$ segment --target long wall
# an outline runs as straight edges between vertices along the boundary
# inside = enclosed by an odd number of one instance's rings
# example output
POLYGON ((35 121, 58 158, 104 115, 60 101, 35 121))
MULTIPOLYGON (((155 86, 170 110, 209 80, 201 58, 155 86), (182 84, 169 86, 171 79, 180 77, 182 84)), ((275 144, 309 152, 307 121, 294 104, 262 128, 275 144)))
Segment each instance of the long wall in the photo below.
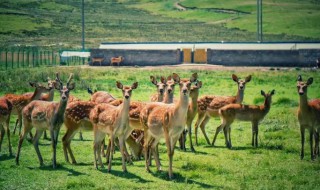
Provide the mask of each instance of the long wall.
MULTIPOLYGON (((182 61, 182 55, 180 50, 135 50, 113 49, 92 49, 91 52, 91 57, 97 58, 101 58, 103 57, 104 59, 101 65, 105 66, 109 66, 111 57, 115 57, 120 56, 124 57, 124 61, 121 64, 121 66, 144 66, 167 65, 173 65, 180 64, 182 61)), ((94 63, 90 63, 90 65, 99 65, 101 64, 96 62, 94 63)))
POLYGON ((207 63, 210 64, 222 65, 231 66, 282 66, 297 67, 295 66, 306 67, 315 66, 316 59, 320 57, 320 50, 318 49, 289 50, 219 50, 207 49, 207 63))

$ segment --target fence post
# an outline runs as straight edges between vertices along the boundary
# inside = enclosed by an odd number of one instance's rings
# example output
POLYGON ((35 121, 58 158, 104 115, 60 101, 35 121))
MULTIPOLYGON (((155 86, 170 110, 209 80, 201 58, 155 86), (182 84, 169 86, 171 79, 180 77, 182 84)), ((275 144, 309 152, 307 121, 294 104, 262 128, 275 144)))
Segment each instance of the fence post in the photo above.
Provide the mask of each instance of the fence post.
POLYGON ((22 67, 24 67, 24 63, 25 59, 24 61, 25 57, 25 53, 23 48, 22 51, 22 67))
POLYGON ((34 49, 32 49, 32 67, 35 67, 34 59, 35 55, 34 49))
POLYGON ((8 57, 7 58, 8 50, 6 48, 5 52, 6 56, 5 54, 5 59, 6 71, 8 66, 7 60, 8 61, 7 59, 8 57))
POLYGON ((19 64, 20 58, 19 60, 20 53, 20 49, 19 47, 18 51, 17 64, 18 69, 19 68, 19 64))
POLYGON ((13 69, 14 55, 14 49, 11 49, 11 68, 13 69))
POLYGON ((27 66, 29 67, 30 62, 29 57, 29 49, 27 49, 27 66))

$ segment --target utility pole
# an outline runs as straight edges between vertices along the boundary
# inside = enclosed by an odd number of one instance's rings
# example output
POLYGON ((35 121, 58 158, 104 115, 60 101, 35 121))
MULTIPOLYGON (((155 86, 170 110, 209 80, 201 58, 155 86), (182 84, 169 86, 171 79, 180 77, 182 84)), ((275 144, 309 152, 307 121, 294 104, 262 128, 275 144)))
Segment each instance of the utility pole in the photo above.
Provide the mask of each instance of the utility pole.
POLYGON ((262 0, 257 0, 257 41, 262 42, 263 40, 262 21, 263 23, 262 18, 262 0))
MULTIPOLYGON (((82 0, 82 52, 86 51, 85 50, 85 27, 84 12, 84 0, 82 0)), ((82 64, 84 65, 85 59, 83 56, 82 60, 82 64)))

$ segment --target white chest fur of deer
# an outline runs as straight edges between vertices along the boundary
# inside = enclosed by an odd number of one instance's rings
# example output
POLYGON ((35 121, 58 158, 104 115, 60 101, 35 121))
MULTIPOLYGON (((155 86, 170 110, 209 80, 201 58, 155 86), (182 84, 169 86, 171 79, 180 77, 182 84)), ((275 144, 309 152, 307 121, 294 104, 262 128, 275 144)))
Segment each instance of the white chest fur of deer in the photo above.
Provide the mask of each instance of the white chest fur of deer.
POLYGON ((141 112, 140 116, 141 122, 144 127, 144 145, 146 164, 146 170, 149 171, 149 160, 148 155, 149 145, 151 142, 151 148, 154 157, 156 161, 157 169, 160 170, 160 164, 159 157, 155 149, 160 139, 164 137, 166 142, 168 157, 169 155, 169 178, 171 179, 173 175, 172 170, 172 161, 174 152, 174 148, 176 143, 184 129, 186 121, 187 114, 189 102, 189 96, 191 85, 197 78, 197 73, 193 74, 190 79, 180 79, 178 75, 174 73, 173 75, 173 79, 180 87, 180 97, 177 103, 172 104, 156 103, 152 103, 145 106, 141 112))
MULTIPOLYGON (((252 125, 252 146, 258 147, 258 126, 260 121, 262 121, 265 116, 266 116, 270 109, 272 98, 275 92, 273 89, 271 92, 267 94, 263 91, 261 91, 261 95, 264 96, 265 100, 263 105, 258 106, 254 105, 232 104, 227 105, 221 108, 219 111, 220 116, 221 120, 221 125, 217 128, 222 129, 224 129, 224 133, 227 147, 232 149, 231 136, 231 129, 230 127, 234 120, 247 121, 251 121, 252 125)), ((216 141, 217 133, 215 134, 212 144, 214 145, 215 141, 216 141)))
POLYGON ((51 135, 51 142, 53 150, 53 156, 52 158, 53 168, 56 168, 56 149, 58 138, 59 131, 63 122, 64 114, 67 104, 69 93, 74 88, 74 84, 70 84, 73 75, 71 73, 66 86, 63 85, 57 72, 56 84, 55 88, 60 91, 60 102, 33 101, 24 108, 22 112, 23 118, 23 130, 20 136, 17 154, 16 157, 16 164, 19 165, 19 158, 22 144, 25 137, 28 132, 34 127, 36 128, 36 133, 33 139, 33 144, 35 149, 41 166, 43 165, 43 161, 38 145, 39 140, 44 130, 49 130, 51 135))
POLYGON ((3 97, 0 97, 0 135, 1 133, 0 140, 0 156, 1 154, 1 148, 3 139, 5 134, 5 130, 6 130, 8 141, 8 147, 10 155, 11 157, 12 155, 12 150, 10 138, 10 129, 9 125, 10 121, 10 115, 12 110, 12 106, 11 102, 7 99, 3 97))
MULTIPOLYGON (((210 145, 210 142, 205 130, 205 126, 209 121, 211 116, 212 117, 219 117, 219 109, 226 105, 234 103, 242 103, 244 96, 244 92, 246 84, 247 83, 251 81, 251 75, 247 76, 244 80, 240 79, 234 74, 232 76, 233 81, 237 84, 237 95, 235 96, 224 96, 208 95, 201 97, 198 101, 198 117, 195 126, 195 138, 197 146, 198 144, 198 137, 197 135, 199 126, 208 144, 210 145)), ((215 135, 220 132, 220 129, 216 129, 215 135)))
MULTIPOLYGON (((107 133, 110 137, 110 151, 113 152, 114 150, 114 140, 117 136, 119 138, 119 142, 122 159, 122 168, 125 173, 126 169, 125 156, 124 150, 125 152, 125 142, 127 135, 128 130, 129 132, 129 115, 130 99, 132 91, 137 88, 138 84, 136 81, 131 87, 129 86, 124 86, 119 82, 117 82, 117 87, 122 90, 123 96, 123 103, 116 107, 112 105, 108 104, 104 104, 98 105, 90 112, 90 119, 93 124, 94 132, 94 165, 97 169, 97 160, 98 158, 99 166, 103 167, 100 150, 101 148, 101 144, 107 133)), ((108 171, 111 171, 112 155, 110 154, 108 166, 108 171)))
POLYGON ((307 82, 303 82, 302 79, 301 75, 298 76, 297 84, 297 88, 300 100, 299 103, 298 114, 298 118, 300 126, 301 138, 301 151, 300 156, 302 160, 304 157, 304 152, 305 130, 309 130, 310 139, 310 143, 311 160, 315 159, 315 156, 319 154, 319 141, 320 119, 320 99, 316 99, 309 101, 308 100, 307 92, 308 86, 312 84, 313 83, 313 79, 312 77, 307 80, 307 82), (313 136, 315 136, 315 148, 313 148, 313 136))

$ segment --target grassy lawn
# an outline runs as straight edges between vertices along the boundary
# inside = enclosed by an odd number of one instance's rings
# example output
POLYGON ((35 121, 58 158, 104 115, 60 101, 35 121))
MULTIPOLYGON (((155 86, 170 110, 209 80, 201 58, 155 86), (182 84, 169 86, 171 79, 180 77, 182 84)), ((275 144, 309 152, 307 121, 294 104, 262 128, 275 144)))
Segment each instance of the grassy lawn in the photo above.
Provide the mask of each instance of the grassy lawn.
MULTIPOLYGON (((259 90, 269 91, 275 89, 275 93, 270 111, 259 127, 259 148, 251 148, 251 124, 246 122, 233 122, 232 129, 233 150, 225 148, 223 135, 219 134, 215 148, 207 145, 202 134, 199 134, 200 140, 199 146, 195 146, 197 153, 191 153, 189 148, 186 153, 176 148, 173 164, 174 180, 170 181, 167 178, 168 158, 163 140, 160 145, 160 158, 162 162, 162 172, 157 172, 153 161, 152 172, 148 174, 144 168, 144 161, 135 161, 133 165, 128 165, 128 173, 122 173, 120 154, 118 150, 114 156, 112 172, 108 174, 107 169, 94 170, 93 165, 92 131, 83 132, 85 141, 79 141, 77 134, 71 144, 79 165, 72 165, 64 161, 61 139, 65 132, 64 126, 60 133, 57 154, 58 168, 54 171, 51 167, 51 148, 50 141, 40 139, 40 150, 44 159, 45 167, 40 168, 33 145, 27 141, 23 142, 19 166, 15 166, 14 157, 9 157, 6 136, 3 143, 0 159, 0 189, 120 189, 157 189, 161 188, 178 189, 290 189, 320 189, 319 174, 320 167, 319 159, 311 162, 307 135, 305 147, 306 153, 304 160, 300 160, 300 135, 296 112, 299 99, 296 88, 296 80, 299 73, 305 81, 310 77, 314 77, 314 83, 309 87, 308 94, 310 98, 320 98, 320 77, 319 72, 289 68, 270 69, 266 68, 250 68, 244 69, 235 67, 231 68, 215 69, 168 67, 158 67, 154 69, 147 67, 135 68, 131 67, 123 68, 111 68, 65 67, 61 68, 51 67, 9 71, 0 73, 1 95, 10 92, 20 93, 31 91, 25 81, 34 80, 41 81, 42 75, 53 77, 55 72, 59 71, 64 82, 70 72, 74 73, 76 88, 71 94, 84 100, 90 99, 86 89, 87 85, 94 89, 108 91, 116 97, 121 97, 121 92, 115 88, 115 81, 119 80, 124 84, 131 84, 135 81, 139 81, 139 87, 133 93, 132 100, 148 101, 151 94, 155 93, 155 88, 149 80, 149 75, 160 76, 166 76, 174 72, 178 73, 181 77, 190 77, 192 73, 197 72, 203 84, 200 94, 235 95, 236 91, 236 85, 230 77, 234 73, 243 78, 251 73, 253 79, 246 86, 244 104, 261 104, 263 100, 259 90)), ((216 128, 220 123, 219 119, 211 119, 206 128, 211 141, 216 128)), ((18 134, 12 136, 13 152, 17 152, 18 134)), ((10 120, 12 132, 16 116, 10 120)), ((55 100, 60 99, 56 93, 55 100)), ((190 144, 187 140, 187 149, 190 144)))

